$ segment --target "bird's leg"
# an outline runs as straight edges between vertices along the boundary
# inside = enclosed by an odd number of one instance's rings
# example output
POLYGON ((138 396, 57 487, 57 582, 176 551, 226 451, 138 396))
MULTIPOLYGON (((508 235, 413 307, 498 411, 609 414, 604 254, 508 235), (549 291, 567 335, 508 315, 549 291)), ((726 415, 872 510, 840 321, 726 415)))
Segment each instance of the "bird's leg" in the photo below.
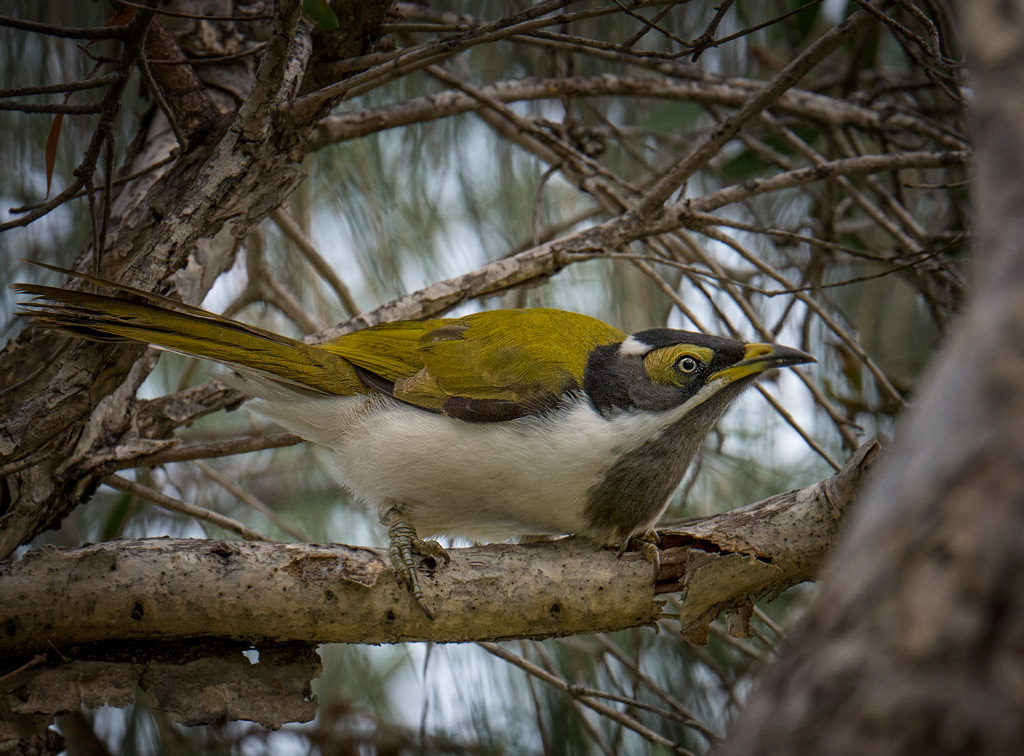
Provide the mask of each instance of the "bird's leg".
POLYGON ((416 602, 427 617, 433 620, 433 614, 426 604, 418 579, 413 556, 413 552, 448 562, 452 561, 444 548, 435 540, 423 540, 418 537, 414 527, 397 507, 391 507, 382 517, 382 521, 387 527, 389 539, 389 555, 392 567, 398 578, 407 586, 416 602))
POLYGON ((651 564, 655 566, 655 575, 660 570, 660 539, 654 529, 645 534, 633 536, 627 539, 623 547, 622 551, 635 551, 639 553, 651 564))

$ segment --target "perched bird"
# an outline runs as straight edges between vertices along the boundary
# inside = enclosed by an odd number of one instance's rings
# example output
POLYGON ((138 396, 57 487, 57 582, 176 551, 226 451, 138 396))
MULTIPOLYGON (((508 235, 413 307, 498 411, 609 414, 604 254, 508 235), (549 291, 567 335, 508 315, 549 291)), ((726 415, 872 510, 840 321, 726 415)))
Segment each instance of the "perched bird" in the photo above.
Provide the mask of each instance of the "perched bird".
POLYGON ((623 547, 630 539, 650 534, 700 443, 733 399, 768 369, 815 361, 809 354, 789 348, 663 328, 628 334, 591 317, 553 309, 494 310, 460 317, 381 324, 315 345, 278 335, 154 294, 82 274, 61 271, 118 292, 115 296, 30 284, 14 284, 16 290, 36 297, 20 311, 44 326, 87 339, 136 341, 230 365, 225 381, 255 399, 254 408, 287 429, 330 450, 338 479, 359 498, 376 507, 389 532, 391 564, 429 615, 414 567, 414 551, 448 560, 443 547, 420 537, 445 535, 485 541, 528 535, 580 534, 602 545, 623 547))

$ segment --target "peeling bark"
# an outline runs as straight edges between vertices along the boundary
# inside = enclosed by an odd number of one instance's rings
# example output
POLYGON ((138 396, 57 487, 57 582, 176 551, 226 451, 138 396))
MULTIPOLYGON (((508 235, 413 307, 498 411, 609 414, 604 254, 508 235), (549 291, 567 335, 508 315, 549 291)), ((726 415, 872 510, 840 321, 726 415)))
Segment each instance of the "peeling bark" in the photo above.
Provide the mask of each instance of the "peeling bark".
MULTIPOLYGON (((836 475, 815 485, 777 495, 758 503, 676 527, 660 530, 662 549, 661 571, 656 586, 658 594, 678 590, 682 593, 681 632, 688 641, 702 644, 707 642, 708 625, 723 612, 744 614, 759 600, 773 598, 792 585, 813 579, 835 537, 859 483, 879 455, 878 442, 869 442, 856 451, 836 475)), ((745 622, 733 622, 734 635, 745 636, 745 622)))

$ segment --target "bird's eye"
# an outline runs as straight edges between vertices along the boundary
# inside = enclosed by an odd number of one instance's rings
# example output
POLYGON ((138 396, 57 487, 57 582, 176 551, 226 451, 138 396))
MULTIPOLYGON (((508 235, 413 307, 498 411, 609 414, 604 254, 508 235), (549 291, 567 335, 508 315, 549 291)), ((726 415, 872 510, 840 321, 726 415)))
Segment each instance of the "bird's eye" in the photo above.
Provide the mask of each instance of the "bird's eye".
POLYGON ((676 361, 676 367, 679 372, 686 374, 690 374, 696 371, 700 364, 697 359, 689 355, 685 355, 676 361))

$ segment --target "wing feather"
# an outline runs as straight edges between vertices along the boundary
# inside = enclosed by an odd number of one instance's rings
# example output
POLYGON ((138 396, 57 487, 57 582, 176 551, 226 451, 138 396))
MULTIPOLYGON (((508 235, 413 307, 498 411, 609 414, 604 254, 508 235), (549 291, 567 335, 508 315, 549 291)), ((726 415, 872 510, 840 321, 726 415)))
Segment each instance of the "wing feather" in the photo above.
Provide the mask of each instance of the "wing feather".
POLYGON ((460 318, 384 324, 340 337, 322 346, 374 376, 362 376, 367 383, 380 391, 387 384, 394 399, 470 422, 497 422, 549 411, 567 395, 580 389, 588 356, 594 346, 619 342, 627 337, 623 332, 589 316, 545 308, 480 312, 460 318))

